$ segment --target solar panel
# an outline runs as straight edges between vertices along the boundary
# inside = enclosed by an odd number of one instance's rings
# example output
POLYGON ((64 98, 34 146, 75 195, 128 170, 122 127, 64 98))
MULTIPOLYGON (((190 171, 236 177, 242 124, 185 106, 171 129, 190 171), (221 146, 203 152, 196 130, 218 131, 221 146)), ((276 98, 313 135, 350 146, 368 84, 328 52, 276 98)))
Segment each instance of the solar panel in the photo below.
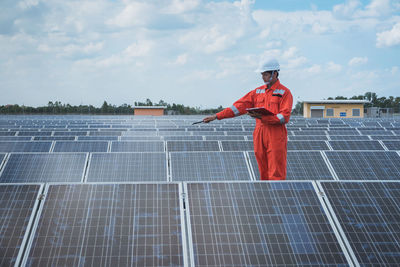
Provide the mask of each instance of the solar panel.
POLYGON ((400 184, 397 182, 321 182, 322 187, 326 195, 338 221, 339 222, 360 265, 361 266, 400 266, 400 246, 399 242, 400 238, 400 209, 398 204, 400 200, 400 184))
POLYGON ((236 140, 241 141, 245 140, 244 137, 245 136, 234 136, 236 135, 230 136, 223 136, 219 135, 217 136, 205 136, 205 140, 209 141, 210 140, 219 140, 223 141, 222 140, 226 141, 231 140, 236 140))
POLYGON ((32 139, 32 137, 28 136, 0 136, 0 141, 28 141, 32 139))
POLYGON ((90 131, 89 134, 89 136, 121 136, 122 134, 122 132, 120 131, 90 131))
POLYGON ((118 141, 118 136, 78 136, 77 140, 80 141, 118 141))
POLYGON ((360 141, 365 140, 369 140, 371 139, 367 136, 355 135, 346 135, 342 136, 329 136, 330 139, 334 141, 337 140, 351 140, 360 141))
POLYGON ((338 141, 329 141, 329 143, 333 149, 334 150, 384 150, 384 149, 381 144, 377 141, 371 141, 373 140, 367 141, 363 141, 345 140, 342 140, 338 141))
POLYGON ((326 135, 309 135, 299 136, 295 136, 289 135, 288 138, 288 140, 293 140, 291 141, 297 140, 295 141, 308 140, 320 140, 325 141, 323 140, 328 140, 328 139, 326 135))
POLYGON ((87 175, 87 182, 112 182, 135 181, 167 181, 167 158, 165 152, 154 152, 152 153, 92 153, 90 160, 87 175))
POLYGON ((253 141, 221 141, 223 151, 253 151, 254 149, 253 145, 253 141))
POLYGON ((338 130, 334 129, 330 129, 327 133, 329 135, 360 135, 360 133, 355 129, 338 130))
POLYGON ((36 141, 38 140, 45 141, 43 140, 51 141, 55 141, 59 140, 64 141, 71 141, 75 140, 75 136, 36 136, 32 139, 36 141))
POLYGON ((351 151, 347 152, 341 151, 326 151, 325 153, 339 179, 344 180, 398 180, 400 176, 400 157, 396 152, 380 151, 363 151, 365 152, 351 151))
POLYGON ((220 151, 218 141, 167 141, 167 149, 169 152, 184 151, 220 151))
POLYGON ((0 136, 15 136, 16 132, 17 131, 0 131, 0 136))
POLYGON ((10 184, 5 185, 0 185, 0 253, 0 266, 19 266, 20 259, 28 236, 29 230, 33 221, 32 215, 35 211, 38 204, 38 197, 41 190, 41 185, 31 184, 33 185, 10 184))
MULTIPOLYGON (((329 169, 320 152, 314 151, 303 151, 299 152, 295 151, 288 151, 287 156, 287 180, 332 180, 333 177, 329 169)), ((253 170, 255 175, 256 180, 260 180, 260 176, 258 166, 254 153, 249 153, 250 161, 253 170)))
POLYGON ((49 136, 53 133, 50 131, 43 132, 35 131, 19 131, 18 134, 18 136, 49 136))
POLYGON ((201 136, 163 136, 163 140, 168 141, 178 141, 176 140, 183 141, 190 140, 195 141, 199 141, 203 140, 203 137, 201 136))
POLYGON ((288 141, 287 148, 289 150, 329 150, 329 149, 325 141, 316 141, 305 140, 301 141, 288 141))
POLYGON ((31 245, 28 249, 25 260, 28 266, 185 266, 185 247, 183 242, 181 205, 179 188, 177 184, 69 184, 67 185, 49 185, 46 197, 40 216, 36 222, 31 245))
POLYGON ((400 140, 400 136, 386 136, 374 135, 376 136, 372 136, 370 137, 374 140, 400 140))
POLYGON ((87 135, 87 131, 61 131, 57 132, 54 132, 54 136, 85 136, 87 135))
POLYGON ((243 152, 171 152, 170 155, 171 177, 172 181, 209 181, 232 180, 251 180, 250 172, 247 165, 245 156, 243 152))
POLYGON ((361 128, 359 128, 359 131, 364 135, 392 135, 394 134, 390 131, 387 131, 383 129, 366 130, 361 128))
POLYGON ((108 148, 108 142, 106 141, 57 141, 55 144, 53 151, 56 152, 107 152, 108 148))
POLYGON ((390 150, 400 150, 400 140, 385 140, 387 141, 383 141, 384 145, 390 150))
POLYGON ((0 152, 49 152, 52 144, 52 142, 36 141, 38 142, 26 141, 8 141, 6 142, 0 142, 0 152))
POLYGON ((164 146, 164 142, 162 141, 123 141, 117 142, 113 141, 111 145, 111 152, 163 152, 165 151, 164 146))
POLYGON ((313 187, 310 182, 278 182, 268 183, 262 182, 244 183, 233 182, 229 183, 187 183, 187 195, 188 201, 187 208, 190 220, 188 224, 190 235, 189 244, 193 244, 190 250, 192 258, 193 266, 319 266, 330 265, 334 266, 347 265, 348 261, 335 233, 313 187))
POLYGON ((300 131, 294 131, 295 135, 325 135, 327 134, 325 130, 304 130, 300 131))
POLYGON ((158 141, 162 140, 162 137, 160 136, 121 136, 120 139, 122 141, 158 141))
POLYGON ((83 153, 28 153, 17 154, 11 153, 1 173, 0 180, 1 183, 24 183, 47 182, 82 182, 83 174, 86 164, 87 154, 83 153))

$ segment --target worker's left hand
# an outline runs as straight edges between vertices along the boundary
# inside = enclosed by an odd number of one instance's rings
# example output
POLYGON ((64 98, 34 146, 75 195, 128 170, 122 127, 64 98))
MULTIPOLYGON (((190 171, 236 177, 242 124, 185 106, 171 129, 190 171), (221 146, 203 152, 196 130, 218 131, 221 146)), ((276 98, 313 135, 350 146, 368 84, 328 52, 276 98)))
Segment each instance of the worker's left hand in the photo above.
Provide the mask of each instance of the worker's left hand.
POLYGON ((256 119, 261 119, 262 115, 260 113, 254 112, 248 112, 248 115, 256 119))

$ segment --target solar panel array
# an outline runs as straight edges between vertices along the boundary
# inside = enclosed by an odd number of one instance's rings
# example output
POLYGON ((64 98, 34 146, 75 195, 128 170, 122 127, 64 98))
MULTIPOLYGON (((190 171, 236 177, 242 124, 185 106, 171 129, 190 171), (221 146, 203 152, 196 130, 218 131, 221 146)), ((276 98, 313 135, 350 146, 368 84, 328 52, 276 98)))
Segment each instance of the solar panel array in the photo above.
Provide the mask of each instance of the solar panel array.
POLYGON ((253 119, 242 117, 193 126, 190 124, 203 118, 194 116, 167 116, 160 118, 113 116, 0 116, 0 265, 35 266, 264 266, 378 265, 396 266, 400 263, 398 239, 400 179, 400 121, 377 119, 307 119, 293 117, 288 125, 288 146, 287 181, 260 182, 257 163, 253 151, 252 131, 255 125, 253 119))

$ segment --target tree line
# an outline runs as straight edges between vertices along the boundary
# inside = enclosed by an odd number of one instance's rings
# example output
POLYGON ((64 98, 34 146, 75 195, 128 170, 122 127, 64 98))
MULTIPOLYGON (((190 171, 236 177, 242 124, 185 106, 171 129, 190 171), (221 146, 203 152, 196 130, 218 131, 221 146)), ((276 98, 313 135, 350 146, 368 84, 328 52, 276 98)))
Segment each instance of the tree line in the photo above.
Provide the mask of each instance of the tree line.
MULTIPOLYGON (((64 104, 59 101, 49 101, 47 106, 32 107, 21 105, 4 105, 0 106, 0 114, 81 114, 104 115, 132 115, 134 112, 134 106, 166 106, 165 113, 175 115, 190 115, 213 114, 223 110, 222 106, 210 109, 202 109, 198 107, 192 107, 181 104, 170 104, 162 100, 158 102, 153 102, 149 99, 143 102, 135 101, 133 106, 125 104, 118 106, 110 104, 105 101, 103 103, 99 108, 92 105, 83 105, 75 106, 68 104, 64 104)), ((367 100, 371 102, 364 105, 365 108, 371 107, 388 108, 393 108, 395 113, 400 113, 400 97, 389 96, 388 98, 384 97, 378 97, 377 93, 368 92, 363 95, 356 95, 349 98, 343 96, 329 97, 328 100, 350 100, 354 99, 359 100, 367 100)), ((303 115, 303 101, 298 101, 295 105, 292 111, 292 114, 297 115, 303 115)))
POLYGON ((16 105, 0 105, 0 114, 59 114, 57 115, 66 114, 80 114, 103 115, 132 115, 134 112, 134 106, 158 106, 165 106, 165 114, 184 115, 209 114, 216 113, 222 110, 222 106, 212 109, 202 109, 198 107, 191 107, 180 104, 170 104, 162 100, 158 102, 152 102, 149 98, 144 102, 135 101, 133 105, 123 104, 119 106, 110 104, 105 101, 103 103, 99 108, 92 105, 83 105, 75 106, 77 105, 64 104, 59 101, 51 102, 50 100, 46 106, 33 107, 15 104, 16 105))

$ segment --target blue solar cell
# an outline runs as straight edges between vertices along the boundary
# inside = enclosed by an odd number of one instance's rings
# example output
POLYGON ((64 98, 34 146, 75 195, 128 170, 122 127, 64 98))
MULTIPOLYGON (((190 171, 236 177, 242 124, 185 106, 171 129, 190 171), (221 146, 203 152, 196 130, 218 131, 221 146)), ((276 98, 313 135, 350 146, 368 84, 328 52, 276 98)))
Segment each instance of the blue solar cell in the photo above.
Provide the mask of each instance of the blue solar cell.
POLYGON ((184 266, 184 251, 179 188, 177 184, 71 184, 69 185, 53 185, 49 186, 40 216, 37 221, 37 227, 32 235, 32 244, 27 251, 25 260, 28 266, 184 266))
POLYGON ((93 153, 91 156, 87 177, 87 182, 112 182, 135 181, 167 181, 167 161, 165 152, 157 152, 145 153, 93 153))
POLYGON ((221 141, 223 151, 252 151, 254 150, 253 141, 221 141))
POLYGON ((367 151, 362 152, 352 151, 325 151, 327 157, 339 179, 346 180, 398 180, 400 176, 400 157, 396 152, 374 151, 369 152, 367 151))
POLYGON ((164 142, 162 141, 123 141, 117 142, 113 141, 111 145, 111 152, 163 152, 165 151, 164 146, 164 142))
POLYGON ((18 254, 22 255, 23 250, 29 232, 29 228, 31 223, 30 218, 38 203, 37 199, 39 194, 40 185, 17 185, 9 184, 7 185, 0 185, 0 262, 0 266, 19 266, 19 262, 20 260, 18 254))
POLYGON ((31 141, 8 141, 6 142, 0 142, 0 152, 49 152, 52 144, 52 142, 36 141, 35 142, 31 141))
POLYGON ((56 141, 53 151, 56 152, 107 152, 108 150, 108 142, 106 141, 56 141))
POLYGON ((287 150, 303 150, 307 151, 314 150, 329 150, 329 148, 325 141, 317 141, 303 140, 301 141, 288 141, 287 148, 287 150))
POLYGON ((320 182, 338 221, 358 261, 361 266, 400 266, 400 245, 398 241, 400 240, 400 209, 398 204, 400 200, 400 184, 397 182, 320 182))
POLYGON ((171 170, 171 177, 173 181, 203 181, 236 180, 251 180, 250 173, 246 163, 246 159, 243 152, 170 152, 171 158, 170 162, 171 170))
POLYGON ((83 177, 83 172, 85 168, 87 154, 83 153, 40 153, 36 154, 32 153, 28 154, 23 153, 19 154, 10 154, 10 155, 2 171, 0 178, 0 183, 22 183, 45 182, 81 182, 83 177))
POLYGON ((167 141, 167 150, 170 152, 183 151, 181 152, 194 151, 220 151, 219 146, 217 141, 167 141))
POLYGON ((334 151, 335 150, 384 150, 384 149, 381 144, 377 141, 371 141, 373 140, 367 141, 363 141, 345 140, 342 140, 338 141, 329 141, 330 144, 334 151))
POLYGON ((348 262, 335 234, 311 183, 307 182, 242 183, 233 182, 229 183, 187 183, 187 207, 190 221, 189 225, 191 234, 189 244, 193 244, 190 251, 195 266, 330 266, 346 266, 348 262))

